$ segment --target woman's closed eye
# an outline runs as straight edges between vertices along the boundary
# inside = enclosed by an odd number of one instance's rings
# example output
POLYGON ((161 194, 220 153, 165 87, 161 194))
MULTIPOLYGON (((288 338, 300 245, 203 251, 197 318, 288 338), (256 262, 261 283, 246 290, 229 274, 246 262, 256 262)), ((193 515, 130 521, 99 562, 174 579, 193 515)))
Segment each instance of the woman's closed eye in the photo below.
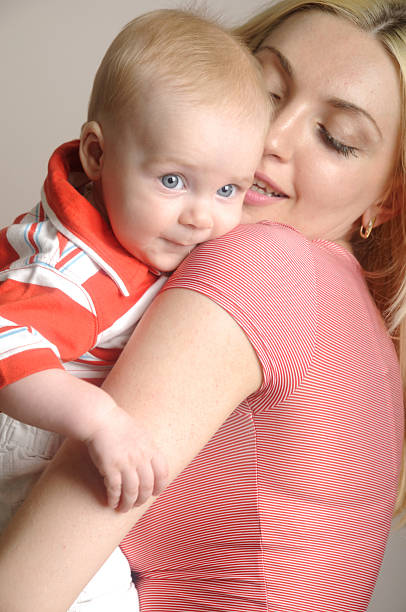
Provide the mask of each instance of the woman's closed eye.
POLYGON ((183 178, 178 174, 167 174, 160 177, 160 180, 163 186, 171 190, 180 190, 185 188, 185 183, 183 178))
POLYGON ((353 146, 347 145, 333 137, 325 127, 324 125, 319 123, 318 125, 318 129, 324 143, 329 147, 333 149, 338 153, 343 156, 348 157, 351 155, 358 158, 358 149, 353 146))
POLYGON ((270 99, 272 103, 277 105, 277 104, 281 102, 282 98, 282 93, 278 93, 275 91, 269 91, 268 94, 270 99))

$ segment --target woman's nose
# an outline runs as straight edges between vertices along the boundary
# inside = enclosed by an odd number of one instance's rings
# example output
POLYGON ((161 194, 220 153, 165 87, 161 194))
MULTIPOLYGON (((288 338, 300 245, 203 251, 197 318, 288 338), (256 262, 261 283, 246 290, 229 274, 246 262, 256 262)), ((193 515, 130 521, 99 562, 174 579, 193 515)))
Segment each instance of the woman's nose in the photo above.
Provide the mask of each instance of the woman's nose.
POLYGON ((274 115, 271 119, 269 130, 265 141, 264 152, 264 156, 276 158, 285 163, 290 160, 300 139, 300 131, 302 128, 302 123, 299 109, 294 110, 291 106, 287 106, 283 108, 276 109, 274 115))

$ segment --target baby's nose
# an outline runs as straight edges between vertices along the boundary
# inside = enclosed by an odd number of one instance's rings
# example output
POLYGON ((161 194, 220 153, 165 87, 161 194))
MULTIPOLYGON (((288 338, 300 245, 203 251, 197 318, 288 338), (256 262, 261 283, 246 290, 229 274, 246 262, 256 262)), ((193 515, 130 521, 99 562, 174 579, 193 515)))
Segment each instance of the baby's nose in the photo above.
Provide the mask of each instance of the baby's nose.
POLYGON ((212 229, 213 225, 213 221, 211 207, 207 202, 196 201, 183 210, 179 218, 179 222, 183 225, 202 230, 212 229))

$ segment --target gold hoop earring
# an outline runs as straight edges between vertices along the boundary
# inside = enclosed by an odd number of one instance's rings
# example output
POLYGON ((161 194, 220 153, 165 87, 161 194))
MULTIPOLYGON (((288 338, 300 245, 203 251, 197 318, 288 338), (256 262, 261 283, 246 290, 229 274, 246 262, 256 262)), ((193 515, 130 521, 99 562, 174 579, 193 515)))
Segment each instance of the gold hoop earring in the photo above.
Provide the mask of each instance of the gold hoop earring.
POLYGON ((360 231, 360 236, 364 239, 368 239, 372 232, 376 218, 375 216, 374 218, 370 220, 366 228, 365 228, 363 224, 361 224, 360 231))

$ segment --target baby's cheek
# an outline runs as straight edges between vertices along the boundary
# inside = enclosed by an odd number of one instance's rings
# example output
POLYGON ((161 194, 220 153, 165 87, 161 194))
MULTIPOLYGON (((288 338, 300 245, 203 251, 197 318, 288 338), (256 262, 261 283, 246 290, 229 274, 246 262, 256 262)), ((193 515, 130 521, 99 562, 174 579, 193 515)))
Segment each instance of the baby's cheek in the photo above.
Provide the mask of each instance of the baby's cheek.
POLYGON ((224 234, 230 231, 236 227, 241 223, 242 214, 242 210, 238 208, 238 210, 231 214, 227 215, 223 222, 219 225, 219 229, 220 229, 219 233, 224 234))
POLYGON ((252 217, 252 207, 243 205, 242 210, 240 224, 246 224, 253 223, 255 222, 252 217))

